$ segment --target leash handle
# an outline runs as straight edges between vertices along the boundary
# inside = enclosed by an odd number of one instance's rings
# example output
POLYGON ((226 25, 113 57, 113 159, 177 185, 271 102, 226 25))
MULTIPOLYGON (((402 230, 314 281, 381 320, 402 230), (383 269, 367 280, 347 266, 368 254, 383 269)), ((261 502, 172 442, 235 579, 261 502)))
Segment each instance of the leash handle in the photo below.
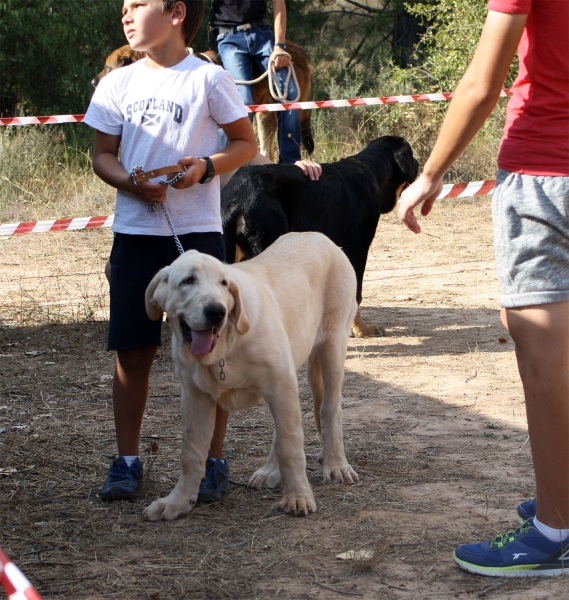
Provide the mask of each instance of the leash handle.
MULTIPOLYGON (((167 166, 147 171, 142 170, 141 172, 137 174, 135 169, 132 175, 133 179, 136 184, 164 175, 174 173, 183 175, 186 172, 183 166, 179 164, 167 166)), ((165 183, 172 184, 170 179, 170 181, 158 182, 161 183, 165 183)))

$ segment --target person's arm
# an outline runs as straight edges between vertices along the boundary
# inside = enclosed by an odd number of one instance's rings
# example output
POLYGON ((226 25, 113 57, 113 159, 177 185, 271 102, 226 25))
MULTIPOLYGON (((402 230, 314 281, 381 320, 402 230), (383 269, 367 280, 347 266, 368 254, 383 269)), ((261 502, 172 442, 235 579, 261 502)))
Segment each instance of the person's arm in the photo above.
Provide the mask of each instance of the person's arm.
MULTIPOLYGON (((275 43, 286 43, 286 7, 285 0, 273 0, 274 26, 275 43)), ((278 69, 285 67, 289 64, 290 59, 284 56, 280 56, 275 59, 275 67, 278 69)), ((273 54, 277 52, 282 52, 283 49, 275 45, 273 50, 273 54)))
MULTIPOLYGON (((257 144, 254 132, 248 117, 244 117, 230 123, 221 125, 228 139, 228 145, 217 153, 210 156, 216 175, 234 171, 248 162, 258 153, 257 144)), ((183 178, 172 187, 180 189, 191 187, 200 181, 207 172, 206 162, 197 157, 189 156, 178 159, 178 163, 187 168, 183 178)))
POLYGON ((507 14, 489 11, 475 54, 468 68, 459 83, 449 107, 435 145, 420 177, 402 193, 399 210, 399 217, 415 234, 421 231, 413 210, 417 205, 422 204, 421 215, 428 215, 443 185, 443 175, 462 153, 474 137, 494 108, 499 98, 502 87, 517 49, 528 15, 507 14))
POLYGON ((167 186, 146 182, 135 185, 131 176, 119 162, 118 156, 121 140, 121 136, 106 134, 96 129, 93 153, 93 170, 101 179, 114 188, 131 193, 143 201, 149 203, 159 203, 164 202, 166 198, 167 186))
MULTIPOLYGON (((321 165, 308 159, 302 159, 295 162, 294 165, 301 169, 305 175, 307 175, 312 181, 317 181, 322 173, 322 169, 321 165)), ((271 160, 259 152, 249 163, 251 165, 259 165, 274 164, 271 160)))

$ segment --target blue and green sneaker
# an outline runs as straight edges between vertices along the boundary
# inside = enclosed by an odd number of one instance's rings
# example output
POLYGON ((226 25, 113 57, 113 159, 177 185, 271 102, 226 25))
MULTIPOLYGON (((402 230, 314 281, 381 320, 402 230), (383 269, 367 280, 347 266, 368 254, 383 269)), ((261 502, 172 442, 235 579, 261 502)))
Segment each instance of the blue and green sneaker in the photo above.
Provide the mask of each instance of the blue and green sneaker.
POLYGON ((517 510, 518 514, 518 521, 521 525, 526 521, 532 519, 536 516, 536 498, 522 502, 519 506, 517 510))
POLYGON ((516 577, 555 576, 569 573, 569 538, 562 542, 552 542, 533 526, 533 519, 525 522, 520 528, 510 531, 493 539, 477 544, 459 546, 453 553, 453 558, 459 567, 471 573, 497 577, 516 577))

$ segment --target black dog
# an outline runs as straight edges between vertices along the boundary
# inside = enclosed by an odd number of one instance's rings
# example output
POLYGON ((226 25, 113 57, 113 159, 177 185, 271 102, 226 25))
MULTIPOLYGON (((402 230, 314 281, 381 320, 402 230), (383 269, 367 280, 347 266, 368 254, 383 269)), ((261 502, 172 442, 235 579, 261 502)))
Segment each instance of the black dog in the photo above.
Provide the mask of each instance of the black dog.
MULTIPOLYGON (((363 279, 369 248, 373 240, 380 215, 390 212, 394 207, 402 190, 417 177, 418 164, 407 141, 400 137, 384 136, 374 140, 360 153, 333 163, 323 164, 320 180, 315 182, 306 177, 297 166, 289 165, 268 165, 244 167, 238 170, 222 191, 222 217, 227 261, 231 263, 251 258, 264 250, 280 236, 290 231, 317 231, 323 233, 344 250, 355 270, 357 278, 357 303, 361 304, 363 279)), ((353 329, 357 337, 382 334, 382 328, 366 326, 358 311, 353 329)))

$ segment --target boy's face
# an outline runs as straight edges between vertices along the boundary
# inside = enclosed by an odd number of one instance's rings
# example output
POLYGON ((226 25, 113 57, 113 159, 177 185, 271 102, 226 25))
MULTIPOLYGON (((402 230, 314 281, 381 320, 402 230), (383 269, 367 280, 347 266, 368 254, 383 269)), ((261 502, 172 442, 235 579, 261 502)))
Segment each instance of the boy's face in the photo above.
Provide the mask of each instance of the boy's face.
POLYGON ((132 49, 136 51, 143 51, 150 53, 171 41, 173 21, 175 17, 175 11, 163 13, 161 0, 124 0, 122 23, 126 37, 132 49))

